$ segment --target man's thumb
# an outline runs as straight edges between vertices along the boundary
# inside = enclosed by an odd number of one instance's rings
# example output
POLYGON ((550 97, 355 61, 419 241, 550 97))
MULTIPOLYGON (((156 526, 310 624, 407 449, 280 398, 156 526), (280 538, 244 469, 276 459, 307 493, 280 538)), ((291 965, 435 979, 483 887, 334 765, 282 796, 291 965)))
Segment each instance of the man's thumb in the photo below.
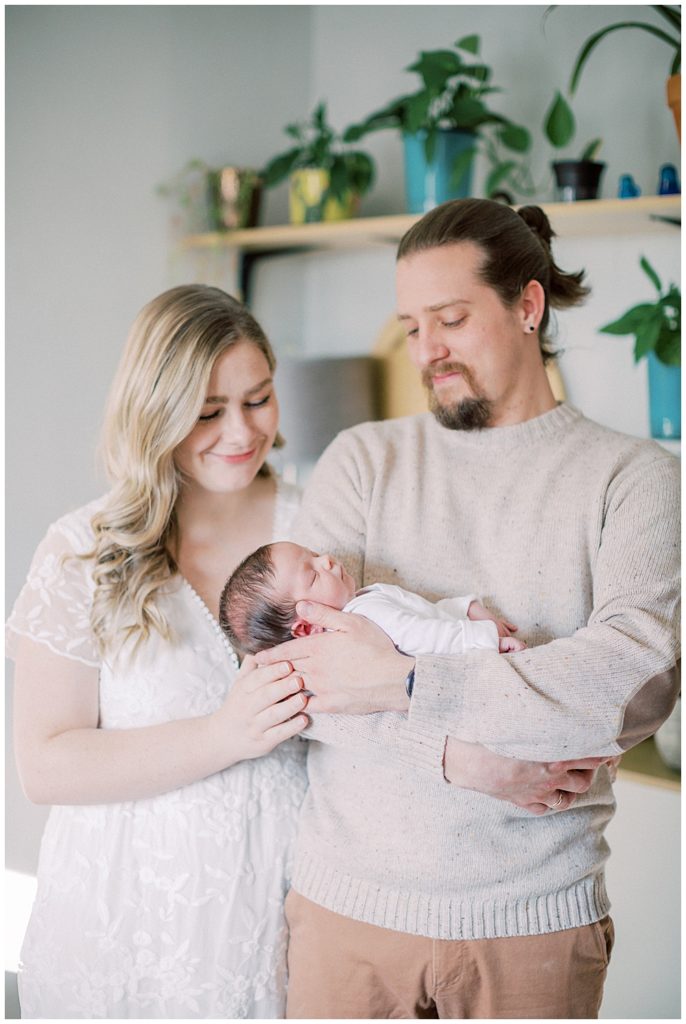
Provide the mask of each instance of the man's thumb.
POLYGON ((346 624, 347 614, 325 605, 306 601, 301 601, 296 604, 296 613, 310 624, 320 626, 328 630, 342 630, 346 624))

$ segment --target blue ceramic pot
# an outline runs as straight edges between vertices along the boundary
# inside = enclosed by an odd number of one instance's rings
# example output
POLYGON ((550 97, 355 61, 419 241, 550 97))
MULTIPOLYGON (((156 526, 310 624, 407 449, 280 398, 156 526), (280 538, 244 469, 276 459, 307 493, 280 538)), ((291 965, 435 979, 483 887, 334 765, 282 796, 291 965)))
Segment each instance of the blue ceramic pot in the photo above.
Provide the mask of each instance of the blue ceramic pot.
POLYGON ((663 363, 651 351, 648 355, 648 371, 651 435, 656 438, 667 439, 680 439, 681 433, 681 368, 677 366, 669 366, 663 363))
POLYGON ((475 147, 476 137, 473 133, 456 130, 440 129, 437 135, 434 157, 431 163, 427 163, 424 146, 426 131, 421 131, 413 135, 404 135, 404 151, 406 198, 408 213, 422 214, 448 200, 471 196, 473 161, 464 172, 456 186, 451 185, 452 171, 454 160, 467 150, 475 147))

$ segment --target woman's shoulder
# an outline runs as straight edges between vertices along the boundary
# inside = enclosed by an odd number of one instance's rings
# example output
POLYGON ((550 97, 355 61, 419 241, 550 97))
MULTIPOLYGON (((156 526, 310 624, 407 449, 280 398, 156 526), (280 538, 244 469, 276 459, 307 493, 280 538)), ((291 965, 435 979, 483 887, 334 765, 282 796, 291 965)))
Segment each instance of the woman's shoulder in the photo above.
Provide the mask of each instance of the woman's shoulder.
POLYGON ((50 540, 75 553, 83 553, 92 547, 94 537, 92 525, 92 519, 105 505, 108 496, 104 495, 97 498, 82 506, 64 514, 49 526, 44 537, 44 542, 50 540))

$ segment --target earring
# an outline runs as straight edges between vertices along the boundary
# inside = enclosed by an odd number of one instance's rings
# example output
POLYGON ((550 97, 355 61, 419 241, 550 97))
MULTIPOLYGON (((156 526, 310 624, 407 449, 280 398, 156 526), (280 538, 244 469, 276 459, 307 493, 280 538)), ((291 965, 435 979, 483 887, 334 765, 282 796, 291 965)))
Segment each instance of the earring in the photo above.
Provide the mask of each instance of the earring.
POLYGON ((536 326, 533 324, 529 324, 527 328, 527 330, 531 333, 532 333, 536 330, 536 326))

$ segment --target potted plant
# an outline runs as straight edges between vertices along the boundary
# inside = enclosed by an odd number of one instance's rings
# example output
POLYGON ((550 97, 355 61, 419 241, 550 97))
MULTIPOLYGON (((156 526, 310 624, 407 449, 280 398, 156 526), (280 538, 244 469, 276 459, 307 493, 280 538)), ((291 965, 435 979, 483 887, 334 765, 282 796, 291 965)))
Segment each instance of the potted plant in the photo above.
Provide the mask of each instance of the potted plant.
POLYGON ((266 187, 273 186, 290 177, 290 219, 293 224, 325 220, 339 220, 353 216, 359 205, 360 197, 368 191, 374 181, 374 162, 365 152, 345 148, 342 139, 328 124, 326 104, 322 102, 316 108, 309 120, 288 125, 284 130, 297 144, 271 159, 262 172, 266 187))
MULTIPOLYGON (((556 181, 558 198, 567 201, 594 199, 598 196, 602 174, 606 165, 595 158, 601 145, 601 139, 592 139, 583 149, 579 157, 552 161, 552 166, 556 181)), ((544 131, 547 139, 554 148, 565 148, 576 134, 576 123, 571 107, 561 92, 557 91, 552 103, 545 116, 544 131)))
MULTIPOLYGON (((586 40, 577 57, 571 76, 569 90, 571 96, 575 93, 585 66, 591 54, 602 40, 611 33, 626 29, 636 29, 644 31, 666 43, 673 52, 670 62, 669 75, 667 82, 667 102, 672 110, 679 139, 681 139, 681 117, 680 108, 681 86, 680 66, 681 58, 681 13, 679 7, 664 5, 650 5, 667 23, 670 31, 643 21, 624 21, 615 23, 597 31, 586 40)), ((555 9, 549 6, 548 10, 555 9)))
POLYGON ((529 151, 531 140, 528 130, 487 107, 486 97, 499 90, 492 84, 492 70, 479 60, 473 61, 481 49, 479 36, 471 35, 458 40, 452 49, 421 52, 417 60, 406 69, 420 75, 423 84, 414 92, 397 98, 359 123, 350 127, 345 134, 346 141, 354 141, 371 132, 392 128, 401 131, 404 143, 407 202, 409 213, 421 213, 446 200, 471 195, 473 162, 480 146, 491 165, 484 192, 490 197, 518 169, 517 159, 502 159, 499 150, 500 145, 518 155, 529 151))
POLYGON ((634 358, 636 362, 645 357, 648 361, 651 435, 656 438, 680 439, 681 398, 680 367, 681 363, 680 344, 681 293, 678 285, 672 284, 664 291, 659 277, 646 258, 641 256, 640 264, 657 292, 657 301, 634 305, 618 319, 600 328, 602 332, 615 335, 635 335, 634 358))
POLYGON ((255 169, 233 166, 213 168, 200 159, 192 159, 170 180, 157 186, 157 194, 166 198, 175 198, 185 218, 181 233, 186 234, 207 230, 221 231, 253 227, 258 223, 261 199, 262 180, 255 169))

